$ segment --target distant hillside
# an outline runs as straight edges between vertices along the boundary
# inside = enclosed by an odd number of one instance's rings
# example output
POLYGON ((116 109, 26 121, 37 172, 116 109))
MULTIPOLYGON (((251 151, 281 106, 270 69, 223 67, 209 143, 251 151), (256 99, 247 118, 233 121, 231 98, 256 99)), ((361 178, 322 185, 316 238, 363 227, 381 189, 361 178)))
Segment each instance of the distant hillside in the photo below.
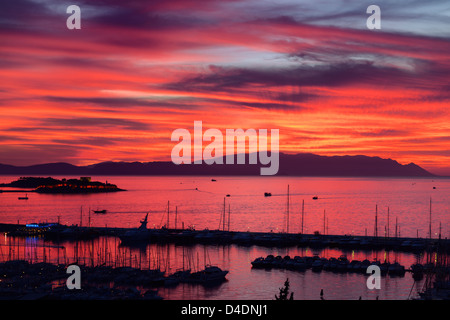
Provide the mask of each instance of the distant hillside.
MULTIPOLYGON (((247 164, 239 165, 219 165, 215 164, 211 165, 203 164, 193 165, 176 165, 169 161, 167 162, 104 162, 87 166, 77 166, 66 163, 55 163, 27 166, 0 165, 0 174, 7 175, 71 175, 84 176, 107 175, 205 175, 209 176, 232 175, 246 175, 251 176, 260 175, 261 164, 251 165, 247 164)), ((337 176, 360 177, 366 176, 373 177, 430 177, 434 175, 413 163, 403 165, 394 160, 376 157, 360 156, 321 156, 313 154, 301 154, 291 155, 280 153, 280 162, 278 176, 337 176)))

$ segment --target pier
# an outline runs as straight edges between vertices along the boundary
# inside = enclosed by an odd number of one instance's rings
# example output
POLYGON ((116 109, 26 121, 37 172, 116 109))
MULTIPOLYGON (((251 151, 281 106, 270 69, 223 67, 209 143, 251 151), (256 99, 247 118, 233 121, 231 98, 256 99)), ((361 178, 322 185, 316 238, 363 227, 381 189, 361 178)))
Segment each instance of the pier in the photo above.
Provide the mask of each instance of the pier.
POLYGON ((91 239, 102 236, 112 236, 120 238, 122 244, 130 246, 142 246, 151 243, 174 243, 186 245, 193 244, 233 244, 245 246, 287 247, 292 246, 323 248, 327 247, 354 250, 388 250, 410 252, 436 251, 439 247, 440 252, 450 252, 450 239, 399 237, 382 237, 351 235, 334 235, 287 233, 230 231, 215 230, 173 229, 162 228, 152 229, 105 227, 89 227, 69 226, 58 224, 9 224, 1 223, 0 232, 6 233, 12 236, 42 236, 51 240, 82 240, 91 239))

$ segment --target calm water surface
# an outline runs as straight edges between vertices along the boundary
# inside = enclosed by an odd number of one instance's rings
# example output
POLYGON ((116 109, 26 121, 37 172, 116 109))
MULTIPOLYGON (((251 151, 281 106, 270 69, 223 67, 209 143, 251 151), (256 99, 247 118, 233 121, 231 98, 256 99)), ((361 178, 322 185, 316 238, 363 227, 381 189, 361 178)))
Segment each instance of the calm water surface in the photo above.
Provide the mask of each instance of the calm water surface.
MULTIPOLYGON (((450 179, 319 178, 253 177, 217 177, 214 183, 210 177, 91 177, 95 180, 111 182, 129 191, 106 194, 74 195, 54 195, 29 193, 29 201, 20 201, 16 198, 23 193, 0 193, 0 222, 18 222, 60 221, 67 224, 88 224, 88 210, 106 209, 110 213, 106 215, 90 215, 91 226, 110 226, 137 227, 141 218, 149 211, 149 227, 159 227, 167 223, 167 210, 169 201, 169 227, 175 227, 175 211, 177 211, 177 227, 193 226, 198 230, 206 228, 217 229, 221 223, 225 196, 227 216, 230 208, 230 229, 241 231, 268 231, 281 232, 286 231, 287 207, 287 185, 290 190, 289 232, 301 232, 301 206, 304 199, 304 233, 323 232, 323 218, 325 210, 328 234, 346 234, 373 235, 376 205, 378 209, 378 233, 383 236, 388 224, 388 206, 389 208, 389 234, 393 235, 397 218, 401 236, 428 237, 430 203, 432 199, 432 237, 438 237, 440 224, 443 237, 449 237, 450 203, 450 179), (264 197, 265 192, 273 193, 271 197, 264 197), (319 200, 313 200, 312 196, 318 196, 319 200)), ((10 182, 18 177, 0 176, 0 182, 10 182)))

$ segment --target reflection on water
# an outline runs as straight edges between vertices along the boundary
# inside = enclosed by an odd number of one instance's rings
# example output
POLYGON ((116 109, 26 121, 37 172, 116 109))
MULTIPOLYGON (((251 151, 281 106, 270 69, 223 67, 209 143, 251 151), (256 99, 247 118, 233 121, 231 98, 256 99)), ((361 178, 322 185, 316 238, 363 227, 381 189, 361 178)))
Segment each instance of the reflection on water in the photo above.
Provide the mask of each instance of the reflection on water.
POLYGON ((166 299, 185 300, 227 299, 234 300, 247 300, 251 299, 272 300, 288 277, 294 297, 301 300, 320 299, 320 292, 323 288, 324 299, 377 299, 404 299, 415 297, 422 288, 424 280, 415 283, 410 273, 406 273, 404 277, 383 276, 381 282, 381 290, 369 290, 366 285, 367 275, 355 273, 337 273, 329 271, 315 272, 309 269, 303 272, 278 269, 252 269, 251 261, 260 256, 265 257, 270 254, 283 256, 309 256, 318 255, 325 258, 336 257, 345 254, 349 260, 378 260, 382 262, 397 262, 409 268, 412 263, 424 262, 426 257, 409 253, 403 253, 388 251, 343 251, 335 249, 317 249, 293 247, 285 248, 269 248, 256 246, 216 245, 199 245, 183 246, 172 244, 151 244, 138 248, 123 247, 116 237, 102 237, 91 241, 63 242, 58 243, 46 241, 40 238, 19 238, 3 236, 0 246, 1 261, 17 259, 24 259, 30 262, 48 262, 66 264, 76 263, 90 266, 105 265, 115 267, 128 266, 144 269, 159 269, 168 275, 182 269, 201 270, 206 265, 216 265, 224 270, 228 270, 227 281, 211 287, 193 284, 181 283, 175 286, 166 287, 162 285, 158 286, 158 294, 166 299))

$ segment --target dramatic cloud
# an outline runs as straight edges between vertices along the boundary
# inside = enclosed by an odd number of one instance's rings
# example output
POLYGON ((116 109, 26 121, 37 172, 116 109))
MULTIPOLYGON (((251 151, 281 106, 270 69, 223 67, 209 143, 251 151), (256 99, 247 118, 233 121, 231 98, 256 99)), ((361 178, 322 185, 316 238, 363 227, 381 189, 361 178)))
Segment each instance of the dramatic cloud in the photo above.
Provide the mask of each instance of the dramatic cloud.
POLYGON ((108 160, 144 161, 169 159, 171 147, 170 134, 176 128, 191 128, 194 120, 202 120, 205 128, 280 128, 280 150, 287 153, 314 152, 326 155, 359 154, 393 158, 402 163, 414 162, 432 171, 450 174, 448 147, 450 87, 450 32, 448 28, 448 2, 436 0, 421 2, 411 0, 394 3, 384 0, 377 2, 382 11, 382 30, 367 30, 366 25, 368 2, 342 0, 317 3, 297 0, 267 1, 172 0, 162 1, 79 0, 74 2, 81 7, 82 30, 67 30, 67 5, 57 0, 16 0, 2 2, 0 17, 0 113, 0 163, 25 164, 60 161, 84 164, 108 160))

